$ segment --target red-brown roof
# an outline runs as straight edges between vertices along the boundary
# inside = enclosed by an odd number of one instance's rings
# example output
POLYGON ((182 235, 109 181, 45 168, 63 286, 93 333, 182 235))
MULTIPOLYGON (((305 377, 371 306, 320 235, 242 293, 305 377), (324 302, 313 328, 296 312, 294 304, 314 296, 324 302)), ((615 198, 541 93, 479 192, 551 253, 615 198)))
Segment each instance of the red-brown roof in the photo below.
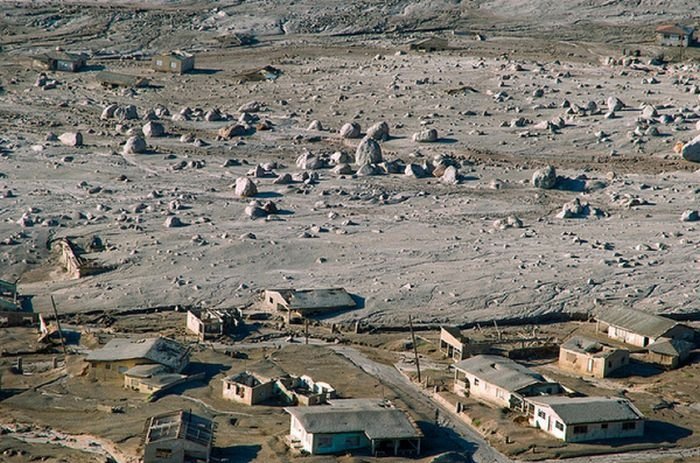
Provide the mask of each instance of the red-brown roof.
POLYGON ((678 35, 690 35, 694 32, 694 28, 677 24, 664 24, 666 25, 661 25, 656 28, 656 32, 678 35))

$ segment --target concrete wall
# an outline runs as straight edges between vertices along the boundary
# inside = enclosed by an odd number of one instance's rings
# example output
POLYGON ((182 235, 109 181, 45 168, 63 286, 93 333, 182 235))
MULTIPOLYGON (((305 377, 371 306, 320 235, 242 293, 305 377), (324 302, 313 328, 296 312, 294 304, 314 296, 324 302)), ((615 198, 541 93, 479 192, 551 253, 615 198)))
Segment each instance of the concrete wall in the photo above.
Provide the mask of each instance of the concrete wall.
POLYGON ((560 352, 558 365, 561 369, 577 373, 581 375, 603 378, 608 376, 616 370, 629 363, 629 352, 625 350, 617 350, 611 353, 607 358, 601 357, 597 357, 584 353, 574 351, 570 351, 562 348, 560 352))
POLYGON ((255 405, 271 398, 274 393, 274 382, 264 383, 254 387, 245 386, 241 384, 224 381, 223 384, 223 398, 248 405, 255 405))
POLYGON ((677 47, 681 46, 684 47, 689 47, 691 43, 690 37, 686 35, 682 36, 672 34, 656 33, 657 40, 657 44, 665 46, 673 46, 677 47))
POLYGON ((91 362, 90 372, 89 376, 94 379, 108 381, 123 381, 123 374, 129 369, 137 365, 150 364, 154 362, 144 359, 134 359, 129 360, 110 362, 91 362))
POLYGON ((324 434, 318 433, 312 435, 313 444, 311 453, 316 455, 323 454, 330 454, 370 447, 370 442, 362 431, 353 433, 332 433, 324 434))
POLYGON ((144 456, 143 463, 182 463, 184 460, 184 446, 182 440, 169 440, 165 441, 155 442, 144 445, 144 456))
POLYGON ((283 297, 277 292, 271 291, 265 291, 263 294, 263 304, 267 309, 272 310, 287 310, 287 303, 283 297))
POLYGON ((653 341, 650 338, 630 332, 622 328, 617 327, 613 326, 608 326, 608 336, 613 339, 632 345, 640 347, 645 347, 653 341))
POLYGON ((168 55, 160 55, 152 57, 152 68, 158 71, 182 74, 194 69, 194 57, 184 58, 184 59, 172 57, 168 55))

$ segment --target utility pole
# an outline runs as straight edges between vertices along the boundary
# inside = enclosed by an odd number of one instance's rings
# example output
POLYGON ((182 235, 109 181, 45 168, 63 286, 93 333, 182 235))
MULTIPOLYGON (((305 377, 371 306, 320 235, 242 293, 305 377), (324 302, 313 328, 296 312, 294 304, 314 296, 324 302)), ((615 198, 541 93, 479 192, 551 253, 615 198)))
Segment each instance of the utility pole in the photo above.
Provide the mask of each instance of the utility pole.
POLYGON ((309 323, 308 318, 306 318, 304 319, 305 329, 305 344, 308 344, 309 338, 309 323))
POLYGON ((63 335, 62 330, 59 319, 56 305, 52 294, 50 298, 52 304, 53 310, 55 317, 56 322, 58 331, 62 346, 64 355, 64 362, 65 362, 67 354, 67 353, 64 336, 63 335))
POLYGON ((417 376, 419 384, 421 383, 421 375, 419 359, 415 335, 413 327, 411 314, 408 318, 409 324, 411 335, 417 371, 417 376))

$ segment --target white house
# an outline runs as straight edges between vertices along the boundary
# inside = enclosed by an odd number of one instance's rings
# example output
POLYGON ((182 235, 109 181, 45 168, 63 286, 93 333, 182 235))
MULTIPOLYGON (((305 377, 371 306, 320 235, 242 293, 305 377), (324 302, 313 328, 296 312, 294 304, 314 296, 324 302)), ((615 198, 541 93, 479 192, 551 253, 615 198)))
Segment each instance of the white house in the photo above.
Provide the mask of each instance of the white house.
POLYGON ((689 47, 693 43, 695 31, 693 27, 677 24, 664 24, 666 25, 661 25, 656 28, 656 33, 657 43, 664 46, 689 47))
POLYGON ((695 333, 692 328, 665 317, 630 308, 608 308, 600 311, 596 317, 597 329, 607 326, 607 333, 610 338, 632 345, 645 348, 661 338, 678 339, 693 342, 695 333))
POLYGON ((325 454, 343 453, 354 450, 369 449, 374 456, 392 455, 397 456, 414 457, 420 454, 420 443, 423 435, 413 420, 403 411, 394 407, 390 402, 377 399, 343 399, 330 401, 328 405, 305 407, 292 407, 284 409, 291 415, 288 443, 292 449, 314 455, 325 454))
POLYGON ((561 440, 568 442, 578 442, 639 437, 644 434, 644 417, 638 409, 628 400, 620 398, 606 397, 582 397, 574 398, 562 396, 545 396, 526 399, 531 406, 529 420, 530 424, 561 440))
POLYGON ((458 395, 467 395, 488 402, 497 406, 511 408, 517 410, 524 410, 524 397, 549 394, 556 394, 562 391, 561 385, 548 379, 508 358, 494 355, 478 355, 458 362, 454 365, 455 373, 454 392, 458 395))

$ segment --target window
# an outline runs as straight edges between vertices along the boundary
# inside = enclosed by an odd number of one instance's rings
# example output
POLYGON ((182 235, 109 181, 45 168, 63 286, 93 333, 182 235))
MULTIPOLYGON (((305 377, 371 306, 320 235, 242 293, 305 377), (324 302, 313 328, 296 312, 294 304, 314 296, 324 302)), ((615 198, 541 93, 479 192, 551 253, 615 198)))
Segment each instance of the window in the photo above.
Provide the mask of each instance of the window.
POLYGON ((327 448, 332 447, 333 443, 333 439, 332 436, 327 436, 321 435, 323 436, 317 436, 317 447, 320 448, 327 448))
POLYGON ((112 367, 110 363, 106 363, 105 365, 105 369, 110 370, 111 370, 111 366, 112 367))
POLYGON ((161 60, 156 60, 156 64, 157 66, 161 66, 163 65, 163 61, 161 60))
POLYGON ((345 447, 350 448, 355 448, 360 446, 360 437, 358 436, 354 436, 352 437, 347 437, 345 440, 345 447))
POLYGON ((539 418, 544 419, 546 418, 546 413, 544 411, 540 410, 538 410, 537 414, 539 418))
POLYGON ((168 458, 172 455, 172 451, 171 449, 161 448, 157 448, 155 454, 156 458, 168 458))
POLYGON ((477 386, 479 385, 479 379, 475 378, 474 379, 474 385, 477 386))
POLYGON ((587 426, 585 425, 581 425, 577 426, 574 426, 573 433, 576 434, 584 434, 588 432, 587 426))
POLYGON ((626 422, 622 424, 622 429, 625 430, 634 430, 636 427, 636 422, 626 422))
POLYGON ((608 429, 608 425, 607 423, 603 423, 602 425, 601 423, 601 429, 608 429))
POLYGON ((564 424, 559 421, 555 421, 555 428, 560 431, 563 431, 564 429, 564 424))
POLYGON ((172 62, 171 61, 170 66, 172 69, 176 69, 177 68, 177 64, 176 62, 172 62))

